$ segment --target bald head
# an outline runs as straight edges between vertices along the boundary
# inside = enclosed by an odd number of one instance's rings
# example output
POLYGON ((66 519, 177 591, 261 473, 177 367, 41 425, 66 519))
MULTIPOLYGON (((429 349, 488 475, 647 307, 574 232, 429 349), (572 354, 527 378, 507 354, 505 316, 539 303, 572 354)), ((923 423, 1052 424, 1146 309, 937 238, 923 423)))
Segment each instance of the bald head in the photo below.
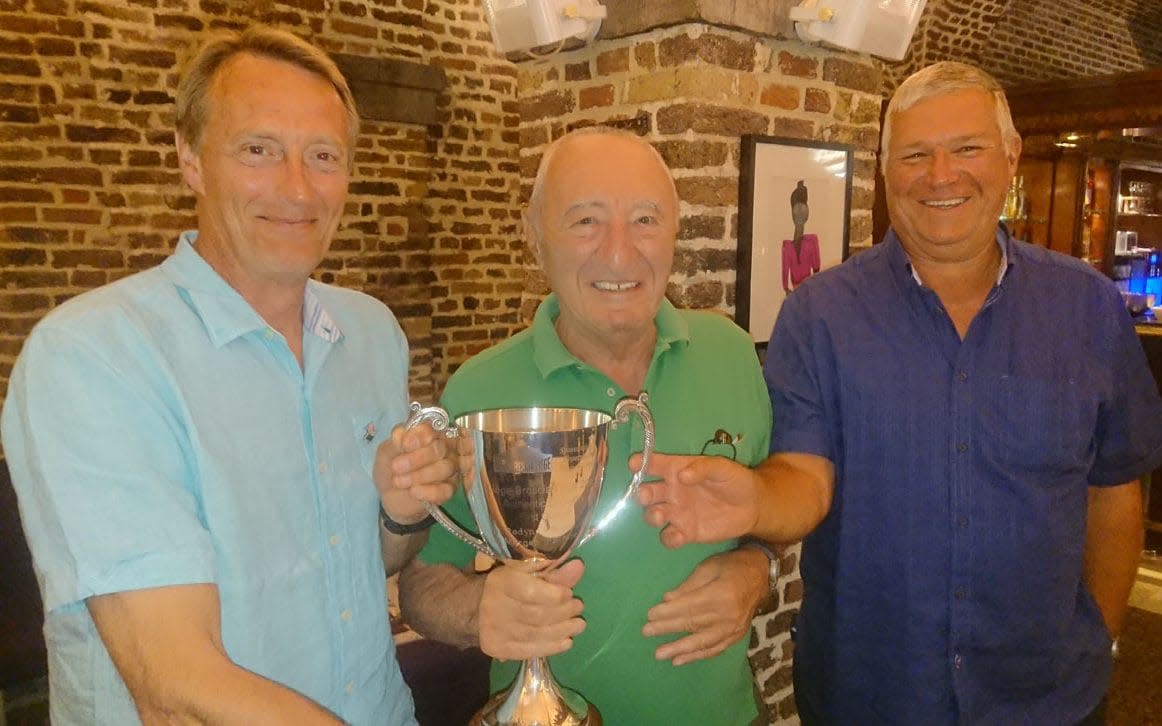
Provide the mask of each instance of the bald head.
POLYGON ((543 230, 542 223, 546 184, 555 161, 563 148, 577 144, 607 156, 611 164, 616 164, 616 156, 609 153, 609 147, 621 144, 632 144, 640 147, 651 155, 666 177, 675 209, 678 205, 678 194, 668 167, 658 151, 647 141, 632 132, 607 126, 591 126, 575 130, 552 142, 543 153, 530 196, 526 219, 530 234, 539 237, 543 230))

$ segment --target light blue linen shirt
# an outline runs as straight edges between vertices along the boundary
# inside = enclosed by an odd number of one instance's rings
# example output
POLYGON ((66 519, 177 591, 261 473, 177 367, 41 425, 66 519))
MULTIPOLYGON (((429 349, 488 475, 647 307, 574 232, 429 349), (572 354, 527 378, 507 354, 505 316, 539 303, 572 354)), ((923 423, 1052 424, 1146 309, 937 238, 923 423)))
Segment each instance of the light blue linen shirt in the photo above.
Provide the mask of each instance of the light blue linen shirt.
POLYGON ((285 341, 195 252, 196 233, 186 232, 172 257, 158 267, 78 297, 54 310, 31 333, 13 372, 3 414, 3 439, 45 605, 53 724, 127 724, 139 721, 131 700, 97 634, 84 602, 90 596, 169 585, 213 582, 220 593, 223 646, 235 663, 300 692, 354 724, 414 724, 413 703, 394 657, 377 523, 378 497, 370 476, 376 446, 406 415, 407 343, 388 308, 367 295, 310 281, 307 285, 302 369, 285 341))

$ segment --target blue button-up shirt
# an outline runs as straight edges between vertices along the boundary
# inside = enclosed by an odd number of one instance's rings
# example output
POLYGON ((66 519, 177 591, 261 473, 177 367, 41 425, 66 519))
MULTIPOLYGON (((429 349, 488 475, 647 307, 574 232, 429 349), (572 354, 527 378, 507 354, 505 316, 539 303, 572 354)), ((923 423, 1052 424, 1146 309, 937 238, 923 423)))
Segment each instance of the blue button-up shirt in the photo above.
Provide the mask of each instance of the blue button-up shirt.
POLYGON ((1108 684, 1111 645, 1100 614, 1082 579, 1087 488, 1135 480, 1162 460, 1162 404, 1124 305, 1112 284, 1082 262, 1011 240, 1001 227, 997 239, 1005 254, 1005 267, 962 341, 934 292, 919 283, 894 232, 882 244, 810 279, 785 300, 769 346, 765 369, 775 414, 772 450, 814 453, 835 462, 836 480, 832 511, 803 545, 804 602, 796 627, 797 699, 831 723, 1074 723, 1095 707, 1108 684))
POLYGON ((225 652, 239 665, 300 692, 354 724, 414 724, 412 701, 394 658, 377 521, 378 496, 370 476, 375 447, 406 414, 407 346, 397 322, 382 304, 365 295, 310 282, 306 292, 302 368, 284 340, 200 258, 188 233, 163 265, 79 297, 56 309, 32 332, 15 367, 3 413, 3 436, 24 523, 44 597, 54 724, 136 724, 134 706, 95 630, 83 600, 94 595, 189 583, 214 583, 219 594, 225 652))

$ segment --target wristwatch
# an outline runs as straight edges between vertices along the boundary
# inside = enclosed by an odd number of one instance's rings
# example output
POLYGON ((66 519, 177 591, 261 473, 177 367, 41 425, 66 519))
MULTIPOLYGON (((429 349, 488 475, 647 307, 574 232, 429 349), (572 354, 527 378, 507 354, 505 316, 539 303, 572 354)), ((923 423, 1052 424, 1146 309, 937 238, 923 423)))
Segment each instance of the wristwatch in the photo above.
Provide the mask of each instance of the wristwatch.
POLYGON ((768 577, 768 586, 770 595, 777 599, 778 591, 778 586, 777 584, 780 573, 779 555, 774 548, 774 547, 764 541, 753 538, 747 538, 740 541, 739 548, 745 548, 757 550, 762 553, 767 557, 769 562, 768 577))
POLYGON ((425 518, 411 524, 402 524, 397 522, 391 518, 381 505, 380 510, 380 520, 384 528, 390 533, 396 535, 408 535, 427 530, 435 521, 432 515, 428 514, 425 518))

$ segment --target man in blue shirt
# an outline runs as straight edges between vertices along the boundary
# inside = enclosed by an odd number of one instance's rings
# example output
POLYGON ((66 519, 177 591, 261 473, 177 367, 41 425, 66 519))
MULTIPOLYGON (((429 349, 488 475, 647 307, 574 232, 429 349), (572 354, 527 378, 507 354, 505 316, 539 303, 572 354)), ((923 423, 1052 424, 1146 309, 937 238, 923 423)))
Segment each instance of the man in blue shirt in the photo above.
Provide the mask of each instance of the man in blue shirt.
POLYGON ((204 723, 414 724, 412 701, 395 659, 387 612, 385 570, 397 570, 421 544, 425 501, 442 502, 450 496, 453 467, 443 444, 427 426, 406 433, 396 426, 407 416, 407 344, 387 307, 367 296, 308 279, 328 249, 344 206, 358 119, 348 86, 327 55, 288 33, 254 28, 210 41, 194 59, 177 93, 177 144, 181 173, 197 197, 198 231, 184 234, 174 255, 161 266, 83 295, 54 310, 32 332, 14 370, 3 414, 3 438, 46 609, 52 722, 56 724, 204 723))
POLYGON ((887 109, 882 158, 892 229, 882 244, 810 279, 784 303, 769 346, 765 372, 775 412, 771 455, 754 473, 719 463, 659 456, 650 463, 667 480, 642 491, 647 517, 670 546, 751 532, 778 542, 803 538, 804 602, 796 624, 795 695, 804 723, 1098 723, 1111 669, 1110 644, 1122 625, 1142 543, 1141 476, 1162 462, 1162 406, 1131 322, 1114 286, 1084 263, 1014 240, 997 221, 1021 148, 1002 90, 990 76, 966 64, 944 62, 924 69, 902 83, 887 109))

